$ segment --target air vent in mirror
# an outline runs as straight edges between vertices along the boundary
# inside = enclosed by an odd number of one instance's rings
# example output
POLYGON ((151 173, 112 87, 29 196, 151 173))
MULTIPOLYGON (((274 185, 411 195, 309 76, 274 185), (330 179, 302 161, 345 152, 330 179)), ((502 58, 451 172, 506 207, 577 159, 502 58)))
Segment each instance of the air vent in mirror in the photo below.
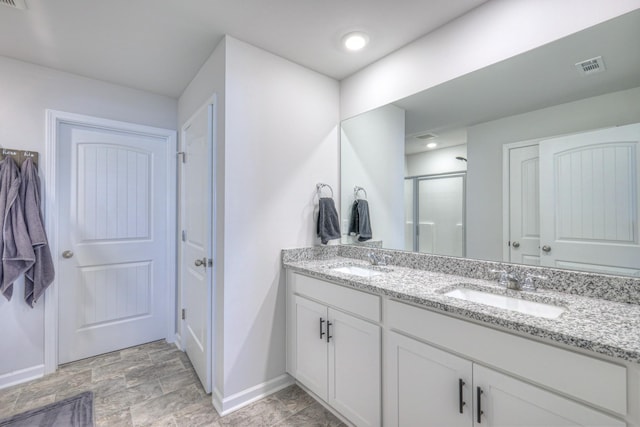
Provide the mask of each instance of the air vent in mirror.
POLYGON ((4 5, 15 8, 20 9, 26 10, 27 8, 26 1, 24 0, 0 0, 0 5, 4 5))
POLYGON ((602 72, 606 70, 604 62, 601 56, 599 56, 594 58, 579 62, 575 64, 576 67, 580 74, 584 75, 588 75, 597 73, 602 72))

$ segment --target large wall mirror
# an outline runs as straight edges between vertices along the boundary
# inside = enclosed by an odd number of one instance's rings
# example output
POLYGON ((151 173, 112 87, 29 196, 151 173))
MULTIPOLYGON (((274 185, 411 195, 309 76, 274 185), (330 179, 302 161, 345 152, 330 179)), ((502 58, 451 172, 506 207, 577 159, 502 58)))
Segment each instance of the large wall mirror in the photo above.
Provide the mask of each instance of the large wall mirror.
POLYGON ((381 241, 384 248, 572 269, 620 275, 640 276, 640 49, 640 9, 536 49, 344 121, 341 130, 341 214, 345 244, 358 238, 347 233, 354 204, 367 199, 373 241, 381 241))

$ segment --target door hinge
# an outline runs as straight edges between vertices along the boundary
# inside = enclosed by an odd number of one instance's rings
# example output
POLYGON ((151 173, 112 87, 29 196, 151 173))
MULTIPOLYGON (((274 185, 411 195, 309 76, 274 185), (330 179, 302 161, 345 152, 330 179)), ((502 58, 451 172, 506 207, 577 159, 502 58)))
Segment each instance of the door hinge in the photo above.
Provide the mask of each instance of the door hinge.
POLYGON ((183 242, 186 242, 186 230, 182 230, 181 234, 181 238, 183 242))
POLYGON ((183 308, 181 311, 181 319, 184 320, 186 319, 186 310, 183 308))
POLYGON ((182 159, 182 163, 186 163, 186 152, 179 151, 181 152, 177 152, 177 156, 181 156, 182 159))

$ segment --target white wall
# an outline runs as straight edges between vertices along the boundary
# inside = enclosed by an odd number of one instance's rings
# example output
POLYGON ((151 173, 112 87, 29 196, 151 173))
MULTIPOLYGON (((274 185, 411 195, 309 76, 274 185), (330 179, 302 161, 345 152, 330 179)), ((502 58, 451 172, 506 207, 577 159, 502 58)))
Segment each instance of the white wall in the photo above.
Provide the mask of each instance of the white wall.
POLYGON ((366 190, 369 207, 373 240, 382 240, 384 248, 405 249, 404 214, 404 150, 405 128, 405 111, 393 105, 388 105, 353 118, 342 123, 341 144, 341 184, 342 188, 341 203, 341 231, 343 235, 347 233, 354 196, 353 188, 357 185, 366 190))
POLYGON ((315 186, 318 181, 330 184, 339 198, 338 161, 339 82, 228 36, 179 99, 181 124, 215 92, 224 96, 218 99, 219 138, 217 188, 219 224, 217 240, 215 312, 215 364, 214 402, 220 410, 227 411, 290 379, 285 373, 285 343, 284 276, 281 270, 280 252, 282 248, 311 246, 317 243, 315 232, 316 199, 315 186))
POLYGON ((468 128, 467 217, 467 256, 480 259, 501 260, 503 251, 502 228, 502 146, 506 143, 545 138, 558 135, 586 131, 604 127, 640 122, 640 87, 628 90, 585 99, 484 123, 468 128))
POLYGON ((338 188, 338 158, 339 85, 336 81, 233 38, 227 38, 226 94, 225 183, 225 265, 224 326, 225 396, 230 396, 285 374, 285 321, 284 276, 281 269, 280 252, 282 248, 310 246, 316 243, 314 209, 315 184, 322 181, 338 188))
POLYGON ((561 38, 640 7, 639 0, 491 0, 481 6, 341 81, 341 118, 345 119, 405 97, 561 38))
POLYGON ((455 146, 408 155, 405 157, 406 163, 406 177, 437 174, 466 171, 467 167, 467 162, 456 159, 456 157, 467 157, 467 148, 465 144, 455 146))
MULTIPOLYGON (((174 99, 25 63, 0 56, 0 146, 5 147, 37 151, 40 155, 40 177, 45 177, 46 154, 45 149, 45 109, 52 109, 171 129, 176 129, 177 103, 174 99)), ((19 375, 18 371, 41 366, 44 358, 43 317, 43 303, 39 304, 34 310, 28 307, 23 298, 23 283, 21 279, 14 287, 14 295, 10 302, 0 296, 0 356, 0 387, 19 375)), ((43 181, 43 192, 46 192, 46 182, 43 181)))

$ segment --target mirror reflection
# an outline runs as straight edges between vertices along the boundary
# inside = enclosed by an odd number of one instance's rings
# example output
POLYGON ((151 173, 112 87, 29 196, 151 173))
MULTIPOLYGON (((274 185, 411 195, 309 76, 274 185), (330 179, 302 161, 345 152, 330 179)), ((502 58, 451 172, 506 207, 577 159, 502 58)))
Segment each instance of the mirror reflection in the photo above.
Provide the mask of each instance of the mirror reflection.
POLYGON ((358 235, 347 235, 352 206, 365 193, 353 191, 358 187, 365 189, 370 215, 372 241, 382 241, 382 247, 454 256, 548 266, 621 275, 640 275, 640 239, 638 235, 640 188, 640 96, 640 51, 633 45, 640 37, 640 11, 635 11, 534 50, 344 121, 341 130, 341 213, 344 244, 357 241, 358 235))

